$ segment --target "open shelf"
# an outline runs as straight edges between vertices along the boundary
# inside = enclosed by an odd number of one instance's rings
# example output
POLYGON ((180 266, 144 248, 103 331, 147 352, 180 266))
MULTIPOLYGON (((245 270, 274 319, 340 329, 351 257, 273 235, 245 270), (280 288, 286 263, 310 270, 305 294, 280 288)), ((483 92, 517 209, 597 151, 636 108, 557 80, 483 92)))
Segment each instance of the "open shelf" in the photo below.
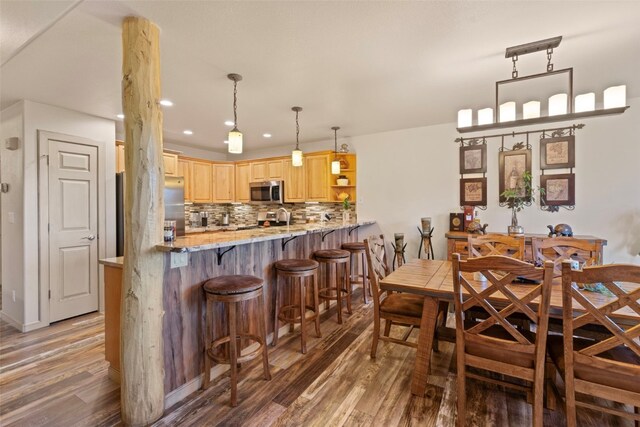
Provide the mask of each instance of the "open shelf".
POLYGON ((354 188, 357 186, 353 185, 331 185, 332 188, 354 188))

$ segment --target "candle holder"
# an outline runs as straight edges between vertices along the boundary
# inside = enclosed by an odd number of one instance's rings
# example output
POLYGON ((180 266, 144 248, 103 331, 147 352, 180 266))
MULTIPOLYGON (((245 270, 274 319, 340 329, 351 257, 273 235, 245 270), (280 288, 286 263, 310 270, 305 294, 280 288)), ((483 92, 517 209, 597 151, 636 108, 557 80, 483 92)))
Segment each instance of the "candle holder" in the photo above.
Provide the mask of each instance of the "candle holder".
POLYGON ((397 264, 398 268, 406 262, 405 256, 404 255, 407 244, 404 241, 404 233, 395 233, 394 235, 395 243, 396 244, 392 243, 392 247, 394 248, 394 255, 392 263, 392 266, 397 264))
POLYGON ((432 244, 432 236, 434 229, 433 227, 426 231, 418 227, 417 227, 421 237, 420 243, 418 251, 418 258, 421 259, 422 249, 424 245, 424 251, 426 255, 426 259, 435 259, 434 252, 432 244))

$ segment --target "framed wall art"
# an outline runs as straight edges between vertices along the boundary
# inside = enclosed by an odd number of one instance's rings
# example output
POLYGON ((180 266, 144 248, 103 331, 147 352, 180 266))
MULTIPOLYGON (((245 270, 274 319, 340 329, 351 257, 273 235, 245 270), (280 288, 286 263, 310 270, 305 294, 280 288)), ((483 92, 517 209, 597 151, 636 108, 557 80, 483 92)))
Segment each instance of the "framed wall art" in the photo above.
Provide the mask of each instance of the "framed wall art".
POLYGON ((543 205, 554 206, 575 206, 575 174, 557 174, 553 175, 540 175, 540 186, 544 189, 544 193, 541 197, 543 205))
POLYGON ((464 178, 460 180, 460 206, 487 206, 487 178, 464 178))
POLYGON ((486 144, 478 144, 476 145, 460 146, 460 174, 484 173, 487 171, 486 150, 486 144))
POLYGON ((531 173, 531 149, 520 149, 518 150, 507 150, 499 152, 499 203, 506 203, 506 199, 501 194, 508 189, 521 189, 520 197, 525 197, 527 201, 530 201, 530 194, 524 194, 524 184, 523 175, 525 171, 531 173))
POLYGON ((540 169, 544 170, 548 169, 575 168, 575 136, 571 135, 566 136, 547 138, 540 138, 540 169))

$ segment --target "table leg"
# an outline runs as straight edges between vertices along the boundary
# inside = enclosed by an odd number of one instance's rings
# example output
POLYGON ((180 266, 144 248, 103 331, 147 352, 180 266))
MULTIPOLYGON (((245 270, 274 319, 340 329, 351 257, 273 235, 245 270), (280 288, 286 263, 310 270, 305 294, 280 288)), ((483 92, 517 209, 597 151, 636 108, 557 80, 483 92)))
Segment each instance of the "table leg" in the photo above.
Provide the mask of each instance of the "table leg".
POLYGON ((425 297, 424 302, 419 334, 417 351, 411 387, 411 391, 413 395, 424 396, 426 392, 429 370, 431 351, 432 353, 433 342, 438 312, 438 299, 430 297, 425 297))

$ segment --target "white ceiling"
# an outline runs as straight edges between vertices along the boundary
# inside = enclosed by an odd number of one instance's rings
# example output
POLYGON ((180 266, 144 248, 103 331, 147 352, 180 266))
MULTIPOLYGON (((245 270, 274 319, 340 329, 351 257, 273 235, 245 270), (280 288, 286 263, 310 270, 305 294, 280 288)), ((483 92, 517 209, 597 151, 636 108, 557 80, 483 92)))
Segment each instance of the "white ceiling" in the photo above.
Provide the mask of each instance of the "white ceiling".
MULTIPOLYGON (((565 38, 553 57, 556 69, 574 66, 575 92, 595 91, 598 97, 607 86, 626 83, 628 97, 640 96, 640 1, 617 2, 537 1, 433 1, 249 2, 227 1, 0 1, 1 46, 0 107, 25 98, 113 119, 121 111, 121 19, 127 15, 145 16, 160 26, 163 96, 176 103, 164 113, 165 140, 216 150, 224 150, 223 141, 229 129, 222 122, 232 118, 232 83, 225 77, 230 71, 244 75, 238 86, 238 125, 245 135, 245 151, 292 143, 296 139, 293 106, 300 105, 301 143, 333 138, 330 126, 341 126, 340 136, 351 136, 455 121, 457 109, 489 107, 494 101, 494 81, 510 78, 511 62, 503 57, 505 47, 563 34, 565 38), (184 136, 182 130, 191 129, 195 135, 184 136), (261 136, 266 132, 274 134, 270 140, 261 136)), ((545 71, 546 55, 540 53, 519 58, 521 75, 545 71)))

